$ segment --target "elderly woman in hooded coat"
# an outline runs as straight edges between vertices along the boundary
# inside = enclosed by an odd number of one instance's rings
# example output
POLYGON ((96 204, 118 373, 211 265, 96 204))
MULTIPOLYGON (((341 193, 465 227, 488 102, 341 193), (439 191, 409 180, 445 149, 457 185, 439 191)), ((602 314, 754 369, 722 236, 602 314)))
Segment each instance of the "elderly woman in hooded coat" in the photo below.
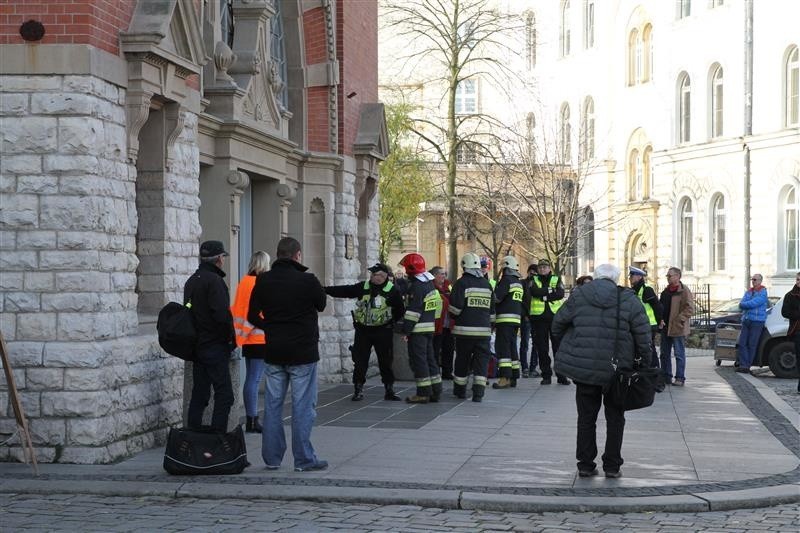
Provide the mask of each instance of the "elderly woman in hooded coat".
POLYGON ((555 371, 572 378, 576 385, 577 423, 577 449, 576 454, 579 477, 597 476, 595 459, 597 455, 596 423, 601 401, 604 405, 607 428, 607 436, 602 460, 606 478, 617 478, 621 476, 620 468, 623 463, 621 450, 625 420, 623 411, 604 400, 603 387, 609 383, 614 373, 611 357, 616 354, 619 367, 632 368, 635 357, 650 361, 650 324, 641 302, 631 290, 616 286, 621 270, 613 265, 606 264, 596 267, 594 281, 576 288, 554 317, 552 333, 562 339, 555 360, 555 371), (616 313, 619 301, 619 319, 616 313))

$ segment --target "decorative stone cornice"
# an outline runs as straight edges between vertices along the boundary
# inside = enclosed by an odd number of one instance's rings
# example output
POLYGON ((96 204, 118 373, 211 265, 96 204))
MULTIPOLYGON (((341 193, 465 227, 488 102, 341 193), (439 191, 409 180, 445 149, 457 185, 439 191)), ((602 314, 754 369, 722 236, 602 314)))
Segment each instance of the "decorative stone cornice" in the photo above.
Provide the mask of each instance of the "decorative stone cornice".
POLYGON ((234 191, 233 194, 240 196, 244 193, 244 190, 250 185, 250 178, 246 173, 239 170, 231 170, 226 176, 226 181, 232 186, 234 191))

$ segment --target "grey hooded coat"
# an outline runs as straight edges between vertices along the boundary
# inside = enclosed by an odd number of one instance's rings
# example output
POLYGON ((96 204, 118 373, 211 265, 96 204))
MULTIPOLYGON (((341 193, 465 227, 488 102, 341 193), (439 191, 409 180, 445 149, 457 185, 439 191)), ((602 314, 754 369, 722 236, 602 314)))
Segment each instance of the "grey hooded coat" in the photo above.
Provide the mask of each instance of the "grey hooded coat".
MULTIPOLYGON (((606 385, 613 375, 612 358, 615 342, 617 285, 609 279, 599 279, 574 289, 566 302, 555 315, 552 325, 552 335, 562 338, 555 360, 555 372, 565 375, 579 383, 594 385, 606 385)), ((618 336, 617 358, 621 367, 631 368, 635 355, 646 361, 650 360, 651 331, 648 319, 641 301, 630 289, 620 289, 620 318, 618 336)))

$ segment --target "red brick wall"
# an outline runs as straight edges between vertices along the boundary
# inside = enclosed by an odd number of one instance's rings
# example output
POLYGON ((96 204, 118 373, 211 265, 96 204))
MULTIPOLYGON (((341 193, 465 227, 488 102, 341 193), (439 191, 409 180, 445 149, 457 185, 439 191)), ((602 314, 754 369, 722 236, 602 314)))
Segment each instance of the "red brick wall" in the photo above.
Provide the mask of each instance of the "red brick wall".
POLYGON ((0 44, 21 44, 25 43, 19 33, 19 28, 22 23, 32 19, 39 21, 45 26, 45 35, 40 44, 88 44, 107 51, 115 55, 119 53, 119 32, 128 28, 135 5, 135 0, 0 0, 0 44))
POLYGON ((340 63, 340 86, 338 106, 339 120, 339 153, 351 155, 359 123, 360 104, 378 102, 377 1, 349 0, 337 0, 337 57, 340 63), (356 96, 346 97, 355 92, 356 96))
MULTIPOLYGON (((328 87, 309 87, 307 91, 307 135, 308 149, 313 151, 330 152, 331 148, 329 144, 328 87)), ((311 65, 327 62, 327 39, 324 12, 321 7, 306 11, 303 15, 303 26, 304 44, 306 56, 306 64, 311 65)))

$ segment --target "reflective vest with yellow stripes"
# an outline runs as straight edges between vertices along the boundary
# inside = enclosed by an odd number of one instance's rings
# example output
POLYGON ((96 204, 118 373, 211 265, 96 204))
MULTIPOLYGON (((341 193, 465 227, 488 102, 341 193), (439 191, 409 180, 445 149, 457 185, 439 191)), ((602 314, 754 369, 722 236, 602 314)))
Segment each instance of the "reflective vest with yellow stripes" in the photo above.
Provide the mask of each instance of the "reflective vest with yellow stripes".
MULTIPOLYGON (((496 300, 496 319, 495 323, 498 325, 505 324, 519 325, 521 322, 521 315, 523 312, 523 305, 524 289, 522 284, 516 276, 508 275, 504 275, 499 284, 501 289, 505 286, 509 287, 501 302, 496 300)), ((494 295, 497 296, 497 291, 494 295)))
POLYGON ((246 275, 240 281, 238 285, 236 295, 231 310, 233 317, 236 342, 239 347, 250 344, 265 344, 265 334, 263 331, 247 321, 247 317, 251 293, 255 284, 256 276, 252 275, 246 275))
POLYGON ((455 324, 451 329, 452 335, 459 337, 491 337, 491 325, 495 320, 495 304, 491 285, 486 278, 473 276, 465 273, 455 284, 452 288, 448 310, 455 318, 455 324))
POLYGON ((637 292, 637 295, 642 303, 645 309, 650 325, 653 326, 657 324, 656 320, 653 308, 652 308, 651 304, 643 302, 643 292, 645 287, 644 283, 637 292))
POLYGON ((373 298, 371 294, 371 285, 368 279, 363 285, 364 293, 361 298, 357 301, 354 316, 356 323, 367 326, 378 326, 388 324, 392 319, 392 311, 387 301, 388 293, 392 290, 393 286, 391 281, 387 282, 382 291, 384 295, 378 294, 373 298))
POLYGON ((431 281, 420 282, 419 280, 413 280, 408 295, 409 300, 404 317, 404 331, 408 334, 422 334, 433 333, 435 330, 435 320, 441 316, 442 308, 442 300, 438 290, 436 289, 431 281))
MULTIPOLYGON (((532 316, 543 315, 545 308, 545 303, 548 303, 551 313, 555 314, 562 305, 564 300, 549 301, 545 302, 542 298, 532 296, 530 304, 530 315, 532 316)), ((556 289, 559 281, 559 276, 551 275, 549 282, 549 289, 556 289)), ((539 276, 534 276, 533 281, 538 288, 543 288, 539 276)))

